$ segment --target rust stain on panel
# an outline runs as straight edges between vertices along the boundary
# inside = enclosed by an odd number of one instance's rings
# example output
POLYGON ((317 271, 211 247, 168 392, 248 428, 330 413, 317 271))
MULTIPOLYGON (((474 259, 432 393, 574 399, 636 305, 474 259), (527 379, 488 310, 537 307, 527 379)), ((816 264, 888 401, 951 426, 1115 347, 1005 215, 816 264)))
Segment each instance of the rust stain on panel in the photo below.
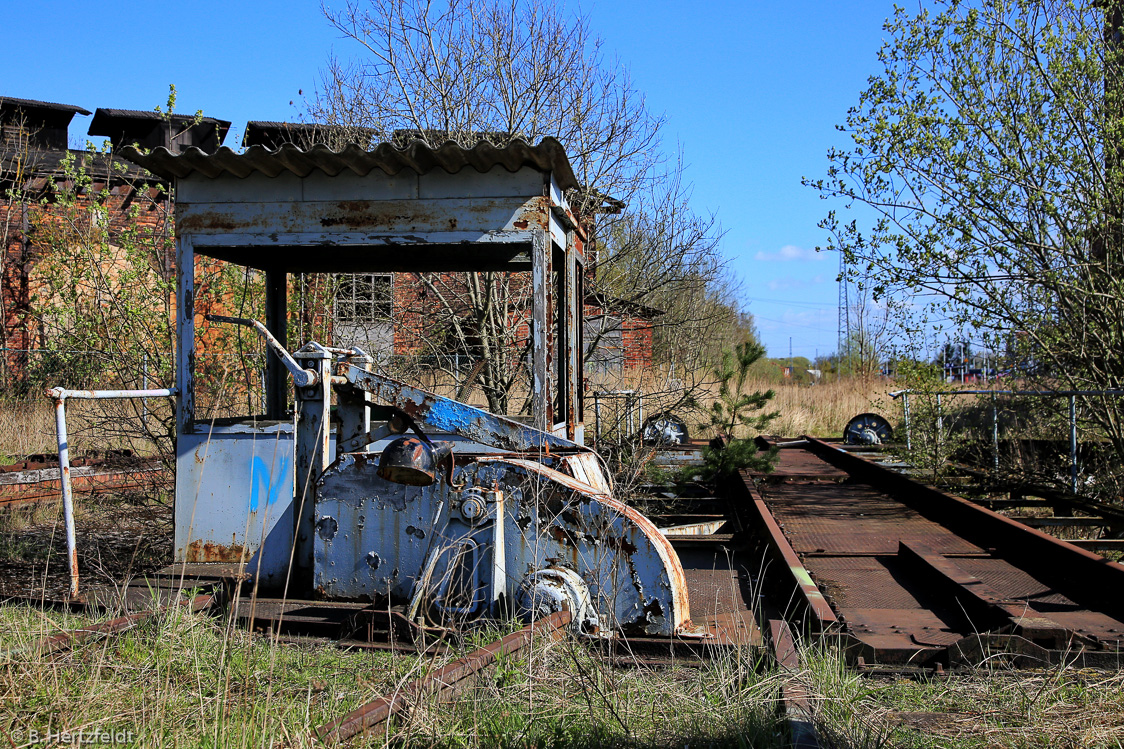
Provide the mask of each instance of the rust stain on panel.
POLYGON ((224 545, 198 539, 188 545, 185 561, 190 562, 216 562, 239 563, 248 561, 250 557, 250 551, 243 546, 232 541, 231 545, 224 545))

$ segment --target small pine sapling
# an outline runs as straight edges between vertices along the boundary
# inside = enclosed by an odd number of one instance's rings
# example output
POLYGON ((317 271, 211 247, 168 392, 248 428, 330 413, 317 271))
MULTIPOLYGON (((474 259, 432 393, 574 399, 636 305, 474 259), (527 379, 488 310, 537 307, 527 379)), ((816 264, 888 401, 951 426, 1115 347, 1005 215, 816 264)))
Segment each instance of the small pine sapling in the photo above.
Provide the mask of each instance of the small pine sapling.
POLYGON ((753 440, 754 436, 764 430, 780 412, 761 412, 775 395, 774 390, 743 392, 752 365, 765 355, 765 348, 755 341, 745 341, 734 348, 725 350, 714 372, 719 385, 718 397, 711 406, 708 422, 700 423, 700 429, 713 431, 724 443, 703 448, 703 465, 686 468, 681 479, 688 480, 698 477, 706 481, 724 478, 742 470, 770 471, 775 457, 775 449, 762 454, 753 440))

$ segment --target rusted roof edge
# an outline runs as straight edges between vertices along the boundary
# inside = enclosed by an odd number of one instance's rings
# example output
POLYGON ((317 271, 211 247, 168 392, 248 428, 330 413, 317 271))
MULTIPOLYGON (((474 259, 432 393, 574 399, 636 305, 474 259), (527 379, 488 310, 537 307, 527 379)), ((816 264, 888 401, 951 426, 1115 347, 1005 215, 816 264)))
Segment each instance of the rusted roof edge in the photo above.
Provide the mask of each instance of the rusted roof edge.
POLYGON ((183 178, 197 173, 213 179, 225 173, 241 178, 257 171, 272 178, 285 171, 304 177, 317 168, 332 177, 347 169, 359 176, 365 176, 376 168, 392 176, 407 168, 422 175, 438 168, 453 174, 468 166, 483 174, 498 165, 512 173, 529 165, 544 172, 550 171, 561 189, 579 188, 578 184, 563 146, 555 138, 545 137, 535 146, 518 139, 500 148, 483 142, 468 150, 450 141, 435 149, 418 140, 401 149, 384 142, 370 152, 352 143, 339 152, 323 144, 317 144, 305 150, 291 143, 274 150, 254 145, 239 154, 224 145, 211 155, 193 146, 176 155, 162 147, 144 153, 131 145, 121 149, 120 155, 157 175, 167 178, 183 178))

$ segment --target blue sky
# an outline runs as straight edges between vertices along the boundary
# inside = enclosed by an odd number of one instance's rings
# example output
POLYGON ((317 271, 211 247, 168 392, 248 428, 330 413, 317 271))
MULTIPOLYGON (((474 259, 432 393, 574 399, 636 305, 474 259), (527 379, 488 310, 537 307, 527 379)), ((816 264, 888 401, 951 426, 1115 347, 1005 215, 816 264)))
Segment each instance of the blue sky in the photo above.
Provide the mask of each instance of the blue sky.
MULTIPOLYGON (((882 21, 893 12, 890 0, 859 2, 610 2, 582 2, 607 50, 629 68, 652 109, 667 116, 666 145, 681 146, 694 187, 693 206, 702 213, 714 212, 727 231, 722 249, 743 282, 744 306, 754 317, 771 356, 794 355, 810 357, 835 350, 838 257, 813 252, 827 240, 816 224, 831 206, 799 183, 802 176, 819 177, 825 172, 828 147, 845 145, 844 135, 834 130, 878 66, 876 54, 883 38, 882 21)), ((237 146, 246 120, 293 120, 302 114, 302 92, 312 91, 329 50, 346 57, 354 49, 323 21, 318 1, 152 3, 74 0, 38 3, 3 0, 5 40, 0 56, 6 74, 0 95, 96 107, 148 109, 165 103, 170 82, 178 88, 178 112, 197 111, 234 122, 227 144, 237 146)), ((71 127, 71 139, 83 142, 90 118, 78 117, 71 127)))

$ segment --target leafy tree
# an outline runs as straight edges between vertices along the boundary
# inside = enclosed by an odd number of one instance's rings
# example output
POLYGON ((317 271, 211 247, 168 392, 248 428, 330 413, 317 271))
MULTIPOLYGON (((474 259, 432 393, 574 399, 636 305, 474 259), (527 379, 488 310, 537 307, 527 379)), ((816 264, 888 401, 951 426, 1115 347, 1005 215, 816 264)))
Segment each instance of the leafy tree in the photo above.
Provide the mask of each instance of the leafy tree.
MULTIPOLYGON (((950 332, 968 331, 992 347, 1015 336, 1018 358, 1035 361, 1036 388, 1119 389, 1124 381, 1124 226, 1124 165, 1119 148, 1124 134, 1124 62, 1121 44, 1121 5, 1116 1, 1081 3, 1053 0, 937 0, 912 14, 899 7, 885 25, 888 37, 878 56, 884 71, 871 79, 839 130, 851 139, 847 147, 830 150, 827 178, 807 181, 825 197, 842 200, 859 215, 848 222, 833 210, 822 224, 832 235, 830 249, 841 251, 853 273, 872 279, 875 296, 911 297, 919 315, 946 320, 950 332)), ((1087 413, 1112 441, 1119 456, 1124 459, 1124 416, 1117 398, 1089 401, 1087 413)))

